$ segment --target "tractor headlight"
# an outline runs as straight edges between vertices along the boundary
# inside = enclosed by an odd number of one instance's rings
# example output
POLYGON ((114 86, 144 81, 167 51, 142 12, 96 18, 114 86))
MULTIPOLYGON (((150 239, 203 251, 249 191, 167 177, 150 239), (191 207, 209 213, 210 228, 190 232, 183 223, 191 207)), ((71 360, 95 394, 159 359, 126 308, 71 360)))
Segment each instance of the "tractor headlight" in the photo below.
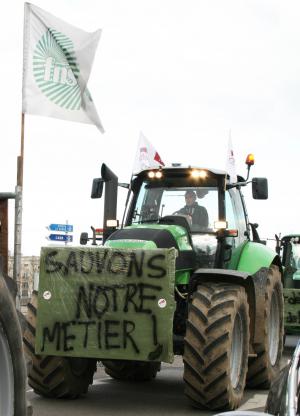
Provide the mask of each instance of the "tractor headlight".
POLYGON ((193 169, 191 172, 191 177, 194 179, 205 179, 207 176, 207 172, 204 170, 193 169))
POLYGON ((163 172, 159 170, 157 171, 149 171, 148 173, 148 177, 151 179, 155 178, 157 179, 161 179, 163 175, 162 173, 163 172))
POLYGON ((119 221, 115 219, 108 219, 106 222, 106 227, 110 228, 114 228, 118 227, 119 223, 119 221))
POLYGON ((214 224, 214 228, 215 230, 226 229, 228 225, 227 221, 215 221, 214 224))

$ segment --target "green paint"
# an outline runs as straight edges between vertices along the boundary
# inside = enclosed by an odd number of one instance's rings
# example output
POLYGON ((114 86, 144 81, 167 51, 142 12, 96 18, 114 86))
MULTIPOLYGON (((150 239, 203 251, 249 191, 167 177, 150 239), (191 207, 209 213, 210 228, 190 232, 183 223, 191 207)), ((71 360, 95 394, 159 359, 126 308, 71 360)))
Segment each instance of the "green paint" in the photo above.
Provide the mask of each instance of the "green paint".
POLYGON ((230 261, 227 263, 227 267, 225 268, 232 270, 237 270, 239 263, 241 255, 245 246, 248 242, 249 241, 245 241, 237 247, 232 250, 232 253, 230 261))
POLYGON ((276 255, 272 250, 264 245, 257 243, 251 242, 247 242, 244 246, 240 257, 237 270, 247 272, 252 275, 256 273, 260 268, 265 267, 270 267, 276 255))
POLYGON ((127 249, 131 248, 142 249, 156 249, 157 247, 154 242, 145 240, 139 240, 126 239, 122 240, 107 240, 105 243, 105 247, 114 248, 120 248, 127 249))
POLYGON ((183 227, 176 225, 161 224, 157 224, 153 223, 155 224, 141 224, 133 225, 129 227, 125 227, 125 229, 132 228, 144 229, 143 228, 147 229, 152 228, 150 229, 164 230, 168 231, 174 238, 177 242, 178 246, 180 250, 192 250, 192 248, 189 242, 188 235, 187 231, 183 227))
POLYGON ((189 282, 190 277, 191 273, 190 271, 176 271, 175 277, 175 281, 177 285, 180 284, 188 284, 189 282))
POLYGON ((76 58, 73 43, 67 36, 53 29, 49 28, 39 41, 36 46, 33 56, 32 68, 34 77, 37 84, 40 89, 46 96, 51 101, 61 107, 68 110, 79 110, 81 107, 81 91, 77 81, 80 72, 76 58))
POLYGON ((102 247, 70 248, 72 247, 56 248, 42 248, 41 257, 36 340, 36 353, 48 355, 87 357, 102 359, 152 360, 173 362, 173 316, 175 307, 174 294, 175 266, 175 249, 114 249, 102 247))

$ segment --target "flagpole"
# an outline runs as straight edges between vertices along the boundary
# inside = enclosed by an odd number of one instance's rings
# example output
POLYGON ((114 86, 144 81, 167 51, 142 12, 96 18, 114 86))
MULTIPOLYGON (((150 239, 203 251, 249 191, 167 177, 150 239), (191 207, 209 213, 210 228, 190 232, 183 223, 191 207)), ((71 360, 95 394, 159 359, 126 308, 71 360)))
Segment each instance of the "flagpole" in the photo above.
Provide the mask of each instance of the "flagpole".
MULTIPOLYGON (((21 149, 20 155, 17 159, 17 182, 15 194, 15 219, 14 242, 14 259, 13 278, 16 283, 21 281, 21 254, 22 226, 22 212, 23 190, 23 176, 24 154, 24 142, 25 120, 25 115, 22 111, 21 120, 21 149)), ((18 291, 17 297, 20 298, 20 292, 18 291)), ((21 306, 17 302, 17 307, 21 306)))
POLYGON ((24 137, 25 119, 25 115, 22 111, 21 118, 21 146, 20 165, 20 169, 19 166, 19 162, 18 165, 18 175, 17 184, 22 187, 23 187, 23 169, 24 151, 24 137))
POLYGON ((227 154, 226 165, 225 170, 226 170, 224 182, 224 192, 226 192, 227 178, 227 172, 228 156, 228 150, 229 142, 231 139, 231 129, 229 129, 229 133, 227 147, 227 154))

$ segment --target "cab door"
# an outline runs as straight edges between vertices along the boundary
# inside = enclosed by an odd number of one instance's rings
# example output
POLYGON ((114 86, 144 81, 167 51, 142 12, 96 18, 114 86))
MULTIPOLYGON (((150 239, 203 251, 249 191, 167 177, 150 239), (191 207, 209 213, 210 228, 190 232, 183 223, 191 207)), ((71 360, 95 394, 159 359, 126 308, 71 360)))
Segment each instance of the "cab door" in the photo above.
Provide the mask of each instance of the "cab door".
POLYGON ((244 246, 248 240, 248 232, 247 223, 241 196, 239 189, 230 189, 225 192, 225 206, 226 220, 228 224, 227 229, 230 230, 237 230, 237 236, 231 236, 226 238, 227 250, 226 249, 225 263, 227 268, 232 269, 236 269, 238 264, 241 253, 244 246))

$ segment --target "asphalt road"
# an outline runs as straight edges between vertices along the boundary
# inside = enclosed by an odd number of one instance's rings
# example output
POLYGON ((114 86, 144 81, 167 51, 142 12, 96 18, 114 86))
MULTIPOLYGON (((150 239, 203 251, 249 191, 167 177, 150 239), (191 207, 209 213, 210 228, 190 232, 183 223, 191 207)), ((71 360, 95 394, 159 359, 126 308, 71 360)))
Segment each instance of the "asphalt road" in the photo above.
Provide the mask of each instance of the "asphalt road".
MULTIPOLYGON (((133 383, 117 381, 112 379, 106 375, 102 367, 99 367, 94 377, 94 383, 90 388, 88 393, 85 397, 75 400, 52 400, 43 398, 37 395, 30 389, 28 389, 28 398, 31 402, 34 416, 56 416, 60 415, 67 416, 80 416, 84 415, 89 416, 116 416, 120 415, 124 416, 129 415, 157 416, 198 415, 203 416, 216 414, 216 412, 200 411, 191 407, 184 395, 184 384, 182 379, 183 371, 182 357, 177 357, 172 365, 164 364, 156 379, 150 382, 140 383, 133 383)), ((244 410, 263 411, 267 396, 268 391, 254 390, 246 390, 243 402, 239 410, 244 410)), ((282 365, 284 365, 291 356, 293 349, 286 348, 282 365)), ((294 346, 297 338, 286 341, 288 345, 294 346)))

